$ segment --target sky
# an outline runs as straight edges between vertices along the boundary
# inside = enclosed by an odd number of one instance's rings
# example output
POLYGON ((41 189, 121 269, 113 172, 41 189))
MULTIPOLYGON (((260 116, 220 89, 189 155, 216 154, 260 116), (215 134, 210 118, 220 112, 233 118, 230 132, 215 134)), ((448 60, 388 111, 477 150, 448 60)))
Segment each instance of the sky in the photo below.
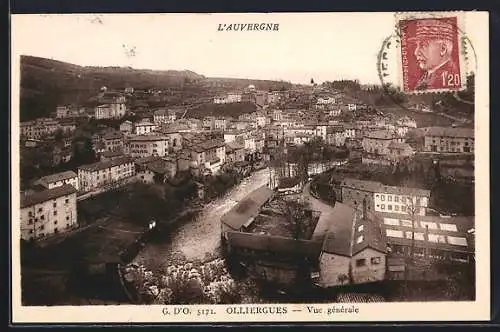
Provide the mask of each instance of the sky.
POLYGON ((316 82, 338 79, 357 79, 366 84, 379 84, 376 62, 383 40, 394 32, 394 15, 390 13, 278 13, 272 14, 158 14, 12 15, 12 47, 15 54, 38 56, 82 65, 105 66, 128 66, 140 69, 173 70, 191 70, 209 77, 232 77, 275 80, 280 79, 297 83, 308 83, 312 77, 316 82), (279 23, 279 31, 217 31, 218 24, 243 23, 262 23, 279 23), (134 57, 126 50, 135 49, 134 57))

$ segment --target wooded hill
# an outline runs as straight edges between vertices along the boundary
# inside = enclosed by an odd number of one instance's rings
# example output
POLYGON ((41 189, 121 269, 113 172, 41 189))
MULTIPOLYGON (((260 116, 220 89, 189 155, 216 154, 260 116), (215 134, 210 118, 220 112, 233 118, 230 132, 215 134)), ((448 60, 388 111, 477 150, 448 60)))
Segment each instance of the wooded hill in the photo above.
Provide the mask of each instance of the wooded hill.
POLYGON ((20 66, 21 70, 20 111, 21 121, 32 119, 43 116, 47 116, 50 112, 54 112, 57 105, 67 103, 83 102, 95 94, 103 86, 115 89, 123 89, 129 85, 135 89, 165 89, 182 86, 186 84, 195 84, 205 77, 191 71, 177 71, 171 70, 163 71, 136 69, 128 67, 93 67, 81 66, 54 60, 30 56, 21 56, 20 66))

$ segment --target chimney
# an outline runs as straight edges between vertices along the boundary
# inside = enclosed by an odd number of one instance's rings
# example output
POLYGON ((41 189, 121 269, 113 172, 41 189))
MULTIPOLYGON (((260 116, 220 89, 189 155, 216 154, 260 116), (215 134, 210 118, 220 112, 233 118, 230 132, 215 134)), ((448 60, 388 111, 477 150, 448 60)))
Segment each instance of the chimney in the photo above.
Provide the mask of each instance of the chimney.
POLYGON ((364 198, 363 201, 363 209, 362 214, 363 212, 362 216, 363 220, 366 220, 367 214, 367 205, 366 198, 364 198))

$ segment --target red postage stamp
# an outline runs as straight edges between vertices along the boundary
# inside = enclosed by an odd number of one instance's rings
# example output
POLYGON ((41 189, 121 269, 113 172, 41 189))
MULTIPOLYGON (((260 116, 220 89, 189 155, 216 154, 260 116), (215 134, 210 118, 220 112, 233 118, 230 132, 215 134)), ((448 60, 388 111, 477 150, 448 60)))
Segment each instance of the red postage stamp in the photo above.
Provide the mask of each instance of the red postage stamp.
POLYGON ((402 19, 398 21, 401 44, 401 68, 402 90, 407 93, 453 91, 462 90, 465 86, 464 64, 461 60, 462 49, 461 51, 459 20, 457 16, 447 17, 429 17, 402 19))

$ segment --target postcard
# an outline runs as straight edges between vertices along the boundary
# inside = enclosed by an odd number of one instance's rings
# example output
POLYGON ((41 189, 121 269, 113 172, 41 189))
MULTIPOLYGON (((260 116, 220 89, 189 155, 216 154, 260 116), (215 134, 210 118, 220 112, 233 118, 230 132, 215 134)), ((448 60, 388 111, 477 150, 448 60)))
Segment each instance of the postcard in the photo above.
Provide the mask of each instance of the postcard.
POLYGON ((489 64, 488 12, 452 11, 448 12, 376 12, 200 14, 60 14, 12 15, 11 204, 11 299, 13 323, 167 323, 428 321, 489 320, 490 310, 489 211, 489 64))

